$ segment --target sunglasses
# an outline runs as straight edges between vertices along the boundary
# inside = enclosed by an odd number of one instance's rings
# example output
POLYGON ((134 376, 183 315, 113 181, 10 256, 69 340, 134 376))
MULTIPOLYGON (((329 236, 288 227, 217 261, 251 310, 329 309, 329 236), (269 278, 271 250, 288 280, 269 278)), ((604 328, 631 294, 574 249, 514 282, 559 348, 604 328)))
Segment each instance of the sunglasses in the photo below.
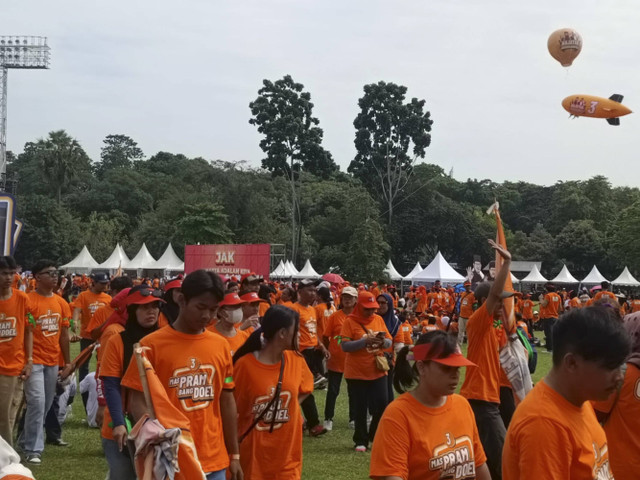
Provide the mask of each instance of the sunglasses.
POLYGON ((158 298, 162 298, 162 294, 163 295, 161 291, 156 289, 142 289, 137 292, 138 293, 143 297, 147 297, 152 296, 158 298))

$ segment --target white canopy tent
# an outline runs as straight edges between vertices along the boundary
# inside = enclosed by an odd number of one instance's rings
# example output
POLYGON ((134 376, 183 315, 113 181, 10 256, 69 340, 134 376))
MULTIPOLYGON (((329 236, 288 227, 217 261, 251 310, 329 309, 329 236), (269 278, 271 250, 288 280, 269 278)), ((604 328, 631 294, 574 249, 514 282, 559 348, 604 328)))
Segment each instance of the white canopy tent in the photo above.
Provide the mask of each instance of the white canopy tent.
POLYGON ((274 271, 270 273, 270 278, 285 278, 287 275, 286 269, 283 260, 281 260, 278 265, 274 270, 274 271))
POLYGON ((423 269, 419 262, 417 262, 411 272, 404 277, 403 278, 404 281, 411 281, 413 277, 422 271, 423 269))
POLYGON ((97 267, 104 270, 115 271, 119 269, 127 269, 130 261, 123 249, 118 242, 112 253, 107 260, 97 267))
POLYGON ((302 269, 296 274, 292 277, 298 279, 313 278, 320 278, 320 276, 313 268, 308 258, 305 264, 302 269))
POLYGON ((80 253, 72 260, 68 263, 59 267, 67 271, 71 271, 75 273, 90 273, 94 269, 98 268, 99 264, 92 256, 89 251, 85 244, 80 253))
POLYGON ((634 278, 632 274, 631 274, 626 266, 623 271, 616 279, 611 282, 613 285, 624 286, 633 286, 635 287, 640 286, 640 282, 634 278))
POLYGON ((569 271, 565 264, 559 273, 555 278, 551 280, 552 283, 556 284, 576 284, 580 283, 569 271))
POLYGON ((510 273, 512 284, 516 284, 520 283, 520 280, 516 277, 510 271, 510 273))
POLYGON ((154 262, 153 266, 147 268, 153 270, 173 271, 182 272, 184 271, 184 262, 178 257, 173 249, 173 248, 170 242, 166 249, 159 259, 154 262))
POLYGON ((285 268, 287 273, 286 277, 293 277, 297 275, 299 273, 295 266, 291 260, 287 260, 285 263, 285 268))
POLYGON ((126 269, 129 270, 142 270, 151 269, 155 267, 156 261, 152 256, 148 250, 145 243, 143 243, 139 251, 133 259, 127 264, 126 269))
POLYGON ((526 277, 521 280, 521 283, 545 283, 548 281, 540 272, 537 266, 538 265, 534 265, 529 273, 526 277))
POLYGON ((391 260, 389 260, 384 270, 385 273, 387 273, 392 281, 402 281, 403 278, 395 268, 391 260))
POLYGON ((595 265, 594 265, 592 269, 588 275, 582 280, 581 284, 588 284, 595 285, 607 280, 599 271, 595 265))
POLYGON ((438 252, 432 262, 420 272, 414 275, 411 279, 413 285, 418 284, 431 283, 439 280, 443 283, 458 283, 463 282, 465 278, 454 270, 446 261, 440 252, 438 252))

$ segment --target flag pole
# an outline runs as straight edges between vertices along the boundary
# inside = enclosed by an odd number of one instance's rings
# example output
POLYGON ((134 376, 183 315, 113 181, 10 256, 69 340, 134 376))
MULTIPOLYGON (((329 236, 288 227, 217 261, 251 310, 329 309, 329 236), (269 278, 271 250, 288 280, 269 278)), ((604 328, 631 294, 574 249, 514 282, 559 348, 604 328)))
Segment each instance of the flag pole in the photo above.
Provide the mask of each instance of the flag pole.
POLYGON ((142 348, 140 343, 135 343, 133 349, 136 360, 137 365, 143 391, 145 402, 146 411, 151 419, 156 419, 156 417, 154 409, 145 368, 144 361, 142 357, 142 348))

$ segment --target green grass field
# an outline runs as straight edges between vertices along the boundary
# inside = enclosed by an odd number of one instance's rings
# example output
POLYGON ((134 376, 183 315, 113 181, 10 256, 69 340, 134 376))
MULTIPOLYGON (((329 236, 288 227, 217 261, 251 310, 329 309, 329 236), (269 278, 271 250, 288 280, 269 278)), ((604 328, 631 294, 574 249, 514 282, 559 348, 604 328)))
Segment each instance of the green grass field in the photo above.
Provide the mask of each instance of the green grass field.
MULTIPOLYGON (((84 415, 81 397, 77 395, 73 407, 73 415, 64 426, 63 438, 72 444, 67 448, 46 446, 42 465, 31 468, 37 480, 93 480, 105 478, 108 468, 102 453, 99 430, 88 428, 83 421, 84 415)), ((333 431, 319 438, 304 437, 304 450, 303 479, 314 480, 333 478, 344 480, 368 478, 369 453, 354 453, 352 438, 353 431, 348 428, 346 389, 344 383, 338 401, 333 431)), ((539 381, 548 371, 551 365, 551 355, 538 349, 538 365, 533 382, 539 381)), ((317 391, 315 395, 321 419, 326 395, 325 391, 317 391)), ((78 347, 75 343, 72 353, 77 353, 78 347)))

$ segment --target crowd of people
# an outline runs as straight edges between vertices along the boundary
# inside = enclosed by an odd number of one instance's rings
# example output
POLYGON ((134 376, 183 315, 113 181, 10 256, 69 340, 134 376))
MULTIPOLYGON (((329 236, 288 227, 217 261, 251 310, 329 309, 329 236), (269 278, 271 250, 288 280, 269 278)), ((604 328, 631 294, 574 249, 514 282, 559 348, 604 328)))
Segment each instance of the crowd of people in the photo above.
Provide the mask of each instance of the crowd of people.
POLYGON ((111 480, 137 479, 129 439, 132 426, 148 412, 148 399, 133 351, 138 343, 163 386, 167 399, 186 418, 205 479, 301 479, 303 436, 332 435, 337 400, 345 379, 354 452, 371 452, 370 477, 376 479, 618 479, 638 478, 640 458, 640 345, 640 300, 614 293, 605 281, 598 291, 565 291, 547 283, 544 292, 519 293, 506 288, 511 257, 506 249, 490 241, 501 261, 493 282, 466 280, 462 286, 418 286, 401 293, 394 285, 333 283, 309 278, 296 283, 268 281, 254 273, 228 278, 201 269, 175 278, 134 279, 97 271, 88 276, 62 276, 54 262, 43 260, 21 275, 12 257, 0 257, 0 436, 19 451, 26 465, 40 466, 45 445, 66 447, 62 432, 67 406, 73 402, 77 379, 89 424, 98 426, 111 480), (513 387, 500 357, 507 343, 515 342, 534 370, 536 347, 550 352, 553 369, 521 399, 513 387), (89 373, 89 363, 71 360, 69 343, 77 341, 85 352, 97 351, 96 370, 89 373), (320 412, 313 393, 326 388, 324 410, 320 412), (467 369, 460 393, 456 395, 462 366, 467 369), (543 345, 534 334, 535 330, 545 331, 543 345))

